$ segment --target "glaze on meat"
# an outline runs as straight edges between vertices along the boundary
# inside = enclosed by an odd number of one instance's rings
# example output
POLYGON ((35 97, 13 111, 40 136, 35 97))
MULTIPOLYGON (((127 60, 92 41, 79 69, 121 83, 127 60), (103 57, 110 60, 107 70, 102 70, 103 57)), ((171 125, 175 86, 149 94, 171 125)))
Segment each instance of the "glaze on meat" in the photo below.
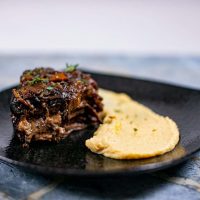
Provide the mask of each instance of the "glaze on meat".
POLYGON ((67 136, 74 131, 83 129, 92 124, 97 126, 101 121, 100 116, 103 109, 102 99, 98 94, 98 85, 89 75, 75 69, 68 71, 60 72, 50 68, 37 68, 33 70, 28 70, 23 73, 20 79, 20 86, 12 91, 12 97, 10 106, 12 114, 12 122, 17 135, 24 145, 28 145, 31 141, 36 140, 59 141, 67 136))

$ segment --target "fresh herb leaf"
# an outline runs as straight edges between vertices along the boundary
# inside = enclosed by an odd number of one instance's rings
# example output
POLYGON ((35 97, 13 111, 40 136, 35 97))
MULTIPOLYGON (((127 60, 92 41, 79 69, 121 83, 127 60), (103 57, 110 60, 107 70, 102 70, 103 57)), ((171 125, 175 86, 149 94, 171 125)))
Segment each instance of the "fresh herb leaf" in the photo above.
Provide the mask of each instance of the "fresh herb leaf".
POLYGON ((28 82, 32 85, 33 85, 37 83, 44 82, 42 83, 47 83, 50 81, 48 79, 40 78, 39 76, 35 76, 37 77, 34 77, 34 79, 28 82))
POLYGON ((79 65, 78 64, 72 65, 66 64, 66 68, 65 71, 68 72, 72 72, 76 70, 76 69, 79 65))
POLYGON ((36 77, 32 80, 32 84, 39 83, 37 82, 42 82, 43 81, 42 78, 38 77, 36 77))
POLYGON ((49 90, 53 90, 53 87, 51 86, 49 86, 45 89, 49 90))

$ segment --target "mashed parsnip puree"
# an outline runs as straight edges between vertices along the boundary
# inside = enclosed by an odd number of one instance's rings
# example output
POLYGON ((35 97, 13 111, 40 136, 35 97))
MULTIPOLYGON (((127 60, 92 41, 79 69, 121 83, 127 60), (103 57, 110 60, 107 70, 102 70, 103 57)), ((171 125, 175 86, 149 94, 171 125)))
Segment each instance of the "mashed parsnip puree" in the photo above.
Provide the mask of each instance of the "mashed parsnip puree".
POLYGON ((179 132, 176 123, 172 119, 157 114, 148 108, 132 99, 127 95, 123 93, 116 93, 111 91, 100 89, 99 93, 103 98, 105 117, 103 122, 94 134, 94 136, 86 141, 86 145, 92 152, 104 155, 104 156, 116 159, 138 159, 151 157, 163 154, 170 151, 174 149, 179 140, 179 132))

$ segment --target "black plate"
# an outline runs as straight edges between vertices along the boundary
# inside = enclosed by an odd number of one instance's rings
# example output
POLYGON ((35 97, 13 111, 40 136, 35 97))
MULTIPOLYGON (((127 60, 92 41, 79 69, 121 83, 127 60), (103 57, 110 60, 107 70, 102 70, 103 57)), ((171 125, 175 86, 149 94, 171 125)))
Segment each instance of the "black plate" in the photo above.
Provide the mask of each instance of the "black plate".
POLYGON ((9 104, 11 93, 11 89, 0 92, 0 159, 13 164, 44 173, 65 175, 72 176, 92 176, 136 174, 154 171, 172 166, 179 163, 189 157, 194 152, 200 148, 200 136, 199 132, 200 128, 200 92, 195 90, 178 87, 154 82, 114 76, 98 74, 92 74, 101 87, 119 92, 125 92, 140 102, 148 106, 158 113, 164 115, 168 115, 177 122, 181 135, 181 140, 174 150, 164 155, 148 159, 123 161, 111 159, 91 153, 84 145, 84 141, 91 136, 95 129, 91 127, 86 130, 74 133, 69 137, 58 144, 46 143, 42 142, 32 144, 29 149, 23 149, 16 138, 14 137, 12 125, 10 118, 9 104))

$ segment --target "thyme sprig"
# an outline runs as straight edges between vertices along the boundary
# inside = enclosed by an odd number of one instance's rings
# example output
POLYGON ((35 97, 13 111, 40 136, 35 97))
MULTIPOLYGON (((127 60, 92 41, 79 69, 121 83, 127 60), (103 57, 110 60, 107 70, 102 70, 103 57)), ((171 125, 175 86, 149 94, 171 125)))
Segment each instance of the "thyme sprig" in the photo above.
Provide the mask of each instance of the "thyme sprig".
POLYGON ((46 78, 42 78, 38 76, 34 77, 31 81, 28 81, 30 85, 33 85, 39 83, 47 83, 50 81, 46 78))
POLYGON ((73 64, 75 65, 70 64, 70 66, 67 62, 65 71, 68 72, 72 72, 76 70, 79 65, 80 64, 73 64))

